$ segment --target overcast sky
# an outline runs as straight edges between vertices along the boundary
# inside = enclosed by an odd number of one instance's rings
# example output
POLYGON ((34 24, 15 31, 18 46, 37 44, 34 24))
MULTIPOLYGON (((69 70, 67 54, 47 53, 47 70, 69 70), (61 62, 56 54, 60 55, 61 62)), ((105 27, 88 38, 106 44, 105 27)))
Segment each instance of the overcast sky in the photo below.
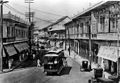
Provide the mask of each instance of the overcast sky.
MULTIPOLYGON (((40 23, 42 20, 45 21, 43 20, 48 21, 54 21, 59 18, 63 16, 67 16, 66 15, 71 17, 72 16, 83 11, 83 9, 86 9, 91 6, 95 4, 96 3, 100 2, 102 0, 34 0, 33 2, 35 3, 31 3, 31 7, 32 11, 36 12, 35 13, 35 17, 37 17, 41 19, 40 23)), ((24 2, 26 1, 24 0, 6 0, 10 2, 6 4, 10 4, 6 7, 5 5, 4 7, 4 11, 5 13, 9 11, 10 11, 14 14, 19 15, 17 16, 22 16, 23 18, 23 15, 21 13, 23 13, 23 14, 28 11, 28 4, 24 2), (21 12, 19 13, 15 11, 11 8, 8 6, 10 6, 21 12)))

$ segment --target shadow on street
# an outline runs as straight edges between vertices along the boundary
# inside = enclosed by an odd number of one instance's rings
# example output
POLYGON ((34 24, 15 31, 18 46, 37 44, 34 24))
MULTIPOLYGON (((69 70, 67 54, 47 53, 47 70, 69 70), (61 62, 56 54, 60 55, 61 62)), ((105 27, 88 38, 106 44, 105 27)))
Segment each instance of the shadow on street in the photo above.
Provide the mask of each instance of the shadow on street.
POLYGON ((64 67, 61 71, 59 75, 55 72, 51 73, 47 73, 47 76, 55 76, 68 75, 69 74, 72 67, 68 66, 66 67, 64 67))
POLYGON ((72 67, 68 66, 64 67, 60 74, 61 75, 68 75, 69 74, 72 67))

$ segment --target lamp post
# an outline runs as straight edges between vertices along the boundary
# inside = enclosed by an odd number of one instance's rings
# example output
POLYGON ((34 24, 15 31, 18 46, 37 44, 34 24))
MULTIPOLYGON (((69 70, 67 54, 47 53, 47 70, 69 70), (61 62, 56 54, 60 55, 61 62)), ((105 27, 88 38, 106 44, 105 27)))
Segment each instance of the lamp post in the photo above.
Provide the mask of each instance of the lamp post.
POLYGON ((0 58, 0 70, 2 73, 3 69, 3 65, 2 67, 3 63, 2 61, 3 53, 3 4, 8 2, 9 1, 5 1, 1 0, 0 3, 0 7, 1 11, 0 12, 1 12, 0 17, 0 55, 1 53, 0 58))

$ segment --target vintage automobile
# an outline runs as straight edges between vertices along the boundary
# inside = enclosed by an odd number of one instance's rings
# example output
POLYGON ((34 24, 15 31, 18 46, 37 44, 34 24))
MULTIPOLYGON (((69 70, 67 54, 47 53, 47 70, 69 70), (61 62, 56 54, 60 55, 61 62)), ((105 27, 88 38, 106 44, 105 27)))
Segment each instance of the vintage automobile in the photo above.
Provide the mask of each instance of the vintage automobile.
POLYGON ((56 49, 49 51, 44 57, 44 72, 51 73, 55 72, 59 75, 61 71, 64 67, 63 63, 64 64, 65 57, 64 56, 64 51, 61 49, 56 49))

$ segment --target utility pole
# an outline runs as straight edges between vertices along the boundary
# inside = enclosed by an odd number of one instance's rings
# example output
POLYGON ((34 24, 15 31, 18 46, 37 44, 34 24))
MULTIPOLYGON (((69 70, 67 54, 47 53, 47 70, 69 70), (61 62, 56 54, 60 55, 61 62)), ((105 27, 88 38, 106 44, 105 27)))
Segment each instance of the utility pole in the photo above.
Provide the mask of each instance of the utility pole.
POLYGON ((33 0, 25 0, 25 3, 28 3, 29 7, 29 11, 30 12, 26 13, 26 17, 28 17, 29 21, 29 31, 28 29, 29 33, 28 31, 29 44, 30 48, 29 46, 30 54, 28 55, 31 55, 31 46, 32 48, 31 43, 31 33, 33 22, 31 20, 32 15, 33 17, 32 13, 33 14, 31 11, 31 3, 33 3, 33 0))
MULTIPOLYGON (((91 46, 91 27, 92 26, 88 25, 89 31, 89 54, 90 66, 89 65, 91 71, 91 67, 92 57, 91 51, 92 53, 91 46)), ((90 23, 89 22, 89 24, 90 24, 90 23)))
POLYGON ((1 0, 0 3, 0 9, 1 9, 0 13, 1 11, 0 16, 0 71, 2 72, 3 71, 3 67, 2 62, 3 64, 2 60, 3 54, 3 4, 8 2, 9 1, 5 1, 1 0))

